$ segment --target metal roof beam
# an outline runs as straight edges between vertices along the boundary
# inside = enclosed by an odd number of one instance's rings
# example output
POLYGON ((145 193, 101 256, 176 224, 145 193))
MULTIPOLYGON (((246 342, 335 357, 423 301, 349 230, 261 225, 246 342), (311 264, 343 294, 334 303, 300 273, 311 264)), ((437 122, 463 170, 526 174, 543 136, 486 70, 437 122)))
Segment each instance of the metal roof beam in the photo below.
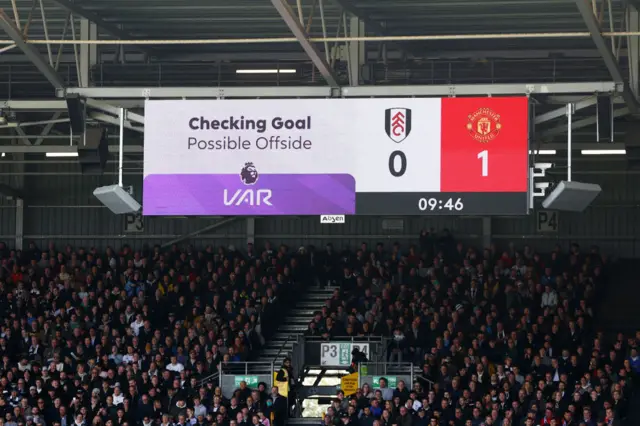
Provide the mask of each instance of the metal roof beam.
POLYGON ((635 8, 640 10, 640 0, 626 0, 628 4, 635 8))
MULTIPOLYGON (((574 140, 572 144, 572 150, 624 150, 627 146, 623 143, 614 143, 582 142, 574 140)), ((550 156, 557 155, 566 155, 566 151, 568 150, 568 144, 565 142, 547 142, 535 147, 535 150, 549 150, 564 151, 557 154, 553 154, 550 156)), ((546 154, 537 154, 538 161, 549 156, 546 154)))
POLYGON ((19 136, 23 138, 23 141, 25 145, 32 145, 32 143, 28 136, 27 136, 25 130, 20 127, 15 127, 14 130, 19 136))
MULTIPOLYGON (((541 124, 545 122, 553 120, 557 118, 564 117, 566 116, 567 112, 566 106, 548 112, 535 117, 534 124, 541 124)), ((581 100, 574 103, 574 110, 576 111, 596 105, 597 101, 597 97, 592 97, 585 99, 581 100)))
MULTIPOLYGON (((104 113, 90 112, 89 117, 95 120, 114 125, 119 127, 120 123, 118 118, 112 116, 104 113)), ((145 129, 141 126, 136 126, 129 120, 124 120, 124 128, 138 132, 143 133, 145 129)))
MULTIPOLYGON (((384 26, 379 22, 370 18, 366 13, 359 9, 352 0, 331 0, 347 12, 359 18, 365 25, 365 29, 374 33, 380 36, 386 36, 390 35, 384 26)), ((388 42, 406 52, 409 52, 416 55, 416 50, 412 48, 405 43, 399 42, 388 42)))
MULTIPOLYGON (((116 38, 126 40, 134 39, 133 35, 121 29, 116 25, 106 22, 97 14, 85 9, 71 1, 67 0, 51 0, 51 1, 74 15, 76 15, 94 23, 98 27, 105 32, 116 38)), ((156 54, 152 49, 136 46, 137 49, 143 52, 151 54, 156 54)))
MULTIPOLYGON (((68 145, 0 145, 0 151, 7 153, 13 153, 36 154, 51 152, 60 153, 73 153, 77 152, 77 146, 72 146, 68 145)), ((607 143, 577 142, 573 145, 573 149, 625 149, 624 143, 607 143)), ((560 143, 548 142, 531 149, 540 150, 549 150, 566 151, 567 147, 567 143, 560 143)), ((127 154, 143 154, 144 150, 144 146, 139 144, 134 144, 130 145, 124 145, 124 152, 127 154)), ((118 153, 118 144, 109 145, 109 153, 118 153)), ((588 122, 594 124, 594 120, 588 122)), ((563 129, 566 131, 566 124, 563 129)))
MULTIPOLYGON (((99 110, 105 113, 111 114, 117 117, 119 114, 119 108, 109 104, 99 101, 92 99, 85 99, 85 105, 91 108, 99 110)), ((126 120, 132 123, 136 123, 144 125, 144 116, 130 111, 125 111, 125 116, 126 120)))
MULTIPOLYGON (((60 111, 68 111, 66 100, 60 99, 26 100, 14 99, 12 100, 0 101, 0 109, 15 111, 45 112, 60 111)), ((120 107, 127 109, 140 108, 144 107, 144 100, 111 100, 109 104, 105 103, 100 104, 97 100, 88 100, 89 106, 117 115, 116 109, 120 107), (104 109, 109 107, 109 110, 104 109)), ((128 112, 130 118, 132 113, 128 112)))
POLYGON ((0 102, 0 109, 14 110, 15 111, 20 110, 36 112, 61 111, 67 111, 67 105, 65 100, 54 100, 48 99, 46 100, 7 100, 3 102, 0 102))
MULTIPOLYGON (((569 51, 559 49, 509 50, 467 50, 463 51, 433 50, 420 54, 420 58, 426 60, 487 59, 501 58, 510 59, 551 59, 556 55, 564 59, 600 58, 599 52, 594 48, 592 49, 576 49, 569 51)), ((187 63, 192 62, 207 66, 212 66, 206 62, 231 61, 245 61, 255 63, 280 63, 284 61, 307 61, 308 57, 305 52, 289 51, 269 51, 261 52, 189 53, 172 53, 162 54, 162 60, 168 62, 187 63)), ((127 56, 127 64, 146 63, 148 58, 142 53, 138 52, 129 52, 127 56)), ((24 63, 25 60, 22 55, 3 55, 2 63, 24 63)), ((387 60, 403 60, 405 56, 402 51, 387 49, 387 60)), ((117 55, 110 52, 100 52, 100 62, 109 63, 117 61, 117 55)), ((60 64, 75 64, 75 57, 73 53, 62 53, 60 57, 60 64)), ((378 59, 379 55, 378 49, 373 50, 370 46, 367 53, 367 59, 374 61, 378 59)), ((627 48, 621 48, 619 57, 626 57, 628 53, 627 48)))
POLYGON ((15 43, 18 47, 36 67, 51 84, 57 89, 61 89, 65 86, 63 81, 55 70, 45 59, 39 52, 35 46, 27 43, 23 37, 22 33, 14 24, 11 18, 5 13, 3 9, 0 9, 0 26, 5 32, 15 43))
POLYGON ((475 85, 382 85, 334 88, 329 87, 307 86, 236 87, 105 87, 69 88, 57 91, 57 97, 65 97, 71 95, 97 99, 157 99, 182 98, 208 99, 243 98, 309 98, 350 97, 409 97, 413 96, 436 97, 463 96, 539 95, 612 93, 617 91, 618 85, 613 82, 577 82, 573 83, 519 83, 475 85))
MULTIPOLYGON (((556 127, 540 133, 537 137, 539 139, 544 139, 564 134, 568 131, 568 124, 564 123, 556 127)), ((575 121, 572 122, 572 130, 575 130, 597 124, 597 116, 593 116, 587 118, 575 121)), ((629 109, 626 107, 620 109, 614 110, 613 115, 614 118, 622 117, 630 113, 629 109)), ((601 146, 606 148, 609 144, 602 143, 601 146)), ((541 149, 545 149, 546 144, 541 145, 541 149)))
POLYGON ((15 199, 22 198, 22 192, 8 185, 4 184, 0 184, 0 197, 4 197, 11 198, 15 199))
POLYGON ((575 3, 590 34, 592 39, 602 58, 614 82, 618 83, 623 85, 622 94, 628 109, 631 114, 638 114, 640 108, 637 99, 630 89, 626 80, 623 76, 616 57, 612 51, 607 41, 602 35, 600 26, 593 12, 591 4, 584 0, 575 0, 575 3))
MULTIPOLYGON (((6 153, 42 154, 49 153, 77 153, 77 146, 65 145, 0 145, 0 151, 6 153)), ((128 145, 124 144, 124 153, 133 154, 139 154, 143 153, 143 145, 128 145)), ((110 153, 119 153, 119 146, 115 144, 108 147, 110 153)))
POLYGON ((271 2, 302 47, 326 81, 332 87, 339 87, 338 79, 335 73, 321 53, 317 49, 308 39, 308 35, 291 9, 286 0, 271 0, 271 2))

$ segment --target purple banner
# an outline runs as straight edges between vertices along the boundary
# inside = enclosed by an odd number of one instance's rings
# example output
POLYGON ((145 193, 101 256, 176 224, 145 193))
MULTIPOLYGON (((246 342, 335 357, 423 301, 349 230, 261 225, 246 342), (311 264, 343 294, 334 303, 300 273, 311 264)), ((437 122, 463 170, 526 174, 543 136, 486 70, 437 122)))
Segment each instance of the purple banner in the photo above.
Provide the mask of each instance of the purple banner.
POLYGON ((250 176, 234 174, 226 175, 198 174, 188 175, 149 175, 144 179, 143 194, 143 214, 153 216, 186 216, 217 215, 222 216, 245 215, 292 215, 355 214, 355 179, 349 174, 262 174, 250 176))

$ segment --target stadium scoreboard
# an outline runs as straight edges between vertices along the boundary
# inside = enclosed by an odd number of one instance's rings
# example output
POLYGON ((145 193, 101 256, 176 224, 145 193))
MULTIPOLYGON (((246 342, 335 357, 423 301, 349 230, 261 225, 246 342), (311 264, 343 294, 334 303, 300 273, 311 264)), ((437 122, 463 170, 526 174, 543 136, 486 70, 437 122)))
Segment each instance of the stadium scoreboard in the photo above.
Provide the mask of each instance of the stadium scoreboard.
POLYGON ((524 97, 484 97, 480 98, 409 98, 254 100, 148 100, 145 105, 143 213, 147 215, 177 216, 224 215, 520 215, 528 213, 529 172, 528 156, 528 99, 524 97))

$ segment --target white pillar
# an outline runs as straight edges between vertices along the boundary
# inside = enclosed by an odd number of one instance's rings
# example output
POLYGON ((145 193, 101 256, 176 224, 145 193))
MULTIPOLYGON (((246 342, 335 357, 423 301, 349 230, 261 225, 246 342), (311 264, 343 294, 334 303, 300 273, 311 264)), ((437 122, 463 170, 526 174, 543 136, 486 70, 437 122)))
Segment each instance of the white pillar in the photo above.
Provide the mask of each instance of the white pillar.
POLYGON ((255 242, 255 218, 251 217, 246 219, 246 236, 247 244, 254 244, 255 242))
POLYGON ((489 248, 492 242, 492 217, 482 217, 482 240, 483 248, 489 248))
MULTIPOLYGON (((79 57, 80 69, 79 71, 80 87, 90 87, 90 73, 91 67, 95 66, 98 62, 97 53, 97 45, 81 44, 79 50, 79 57)), ((98 40, 98 35, 97 26, 93 23, 86 19, 82 19, 80 25, 80 40, 98 40)))
MULTIPOLYGON (((639 79, 640 73, 640 39, 635 36, 627 37, 628 50, 629 72, 629 85, 632 92, 638 99, 640 88, 640 83, 639 79)), ((640 31, 640 18, 637 9, 629 2, 627 2, 628 12, 628 32, 636 32, 640 31)))
MULTIPOLYGON (((349 52, 348 61, 349 65, 350 81, 353 86, 357 86, 361 84, 362 66, 364 65, 366 58, 366 47, 364 41, 351 41, 349 44, 349 52)), ((349 33, 351 37, 361 37, 365 36, 365 25, 357 16, 353 16, 350 18, 349 33)))
MULTIPOLYGON (((10 154, 15 163, 9 163, 9 167, 13 175, 11 177, 9 182, 10 186, 24 193, 26 192, 26 182, 27 178, 24 173, 26 170, 27 165, 25 165, 25 153, 14 153, 10 154)), ((23 249, 24 227, 24 200, 20 198, 13 200, 15 204, 15 220, 14 222, 15 230, 14 234, 15 238, 15 248, 19 250, 23 249)), ((12 145, 22 145, 23 141, 19 139, 13 139, 11 142, 12 145)))
POLYGON ((15 250, 23 250, 24 226, 24 200, 20 198, 15 200, 16 205, 15 206, 15 250))

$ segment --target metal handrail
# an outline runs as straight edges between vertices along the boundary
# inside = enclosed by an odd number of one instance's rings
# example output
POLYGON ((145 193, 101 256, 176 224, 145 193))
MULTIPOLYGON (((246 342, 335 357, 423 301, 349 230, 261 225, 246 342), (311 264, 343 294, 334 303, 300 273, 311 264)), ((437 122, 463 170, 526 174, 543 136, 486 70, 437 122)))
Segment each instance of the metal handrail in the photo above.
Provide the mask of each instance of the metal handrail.
MULTIPOLYGON (((400 362, 402 363, 383 361, 384 362, 376 361, 369 361, 367 362, 362 362, 358 364, 361 365, 367 365, 372 367, 373 368, 382 367, 386 367, 399 368, 408 367, 412 368, 415 364, 411 362, 400 362)), ((378 375, 380 374, 375 374, 378 375)))
POLYGON ((362 380, 363 376, 362 371, 362 367, 367 365, 376 366, 384 366, 384 372, 368 372, 366 376, 386 376, 395 374, 391 371, 388 371, 388 367, 396 367, 407 366, 409 367, 407 372, 409 376, 409 381, 412 387, 414 380, 414 363, 402 363, 398 364, 394 363, 388 363, 368 362, 366 363, 360 363, 358 366, 358 386, 362 386, 362 380))
POLYGON ((289 335, 285 340, 279 349, 275 357, 274 356, 274 360, 278 358, 282 352, 282 351, 289 341, 291 337, 291 335, 289 335))
POLYGON ((328 342, 326 341, 335 342, 342 342, 365 343, 379 343, 384 341, 384 337, 378 336, 339 336, 331 338, 326 338, 318 336, 305 336, 305 339, 310 342, 328 342))
POLYGON ((389 338, 382 338, 383 348, 381 352, 378 357, 378 362, 383 361, 381 362, 385 362, 387 358, 389 347, 390 349, 391 343, 389 338))
POLYGON ((273 372, 273 361, 237 361, 235 362, 229 362, 224 365, 221 362, 220 367, 220 371, 221 375, 225 374, 237 375, 260 374, 268 374, 269 371, 273 372), (259 368, 261 371, 249 371, 249 367, 259 368))
POLYGON ((425 381, 429 384, 429 390, 431 390, 435 384, 435 381, 429 379, 420 374, 416 375, 416 378, 419 378, 425 381))
POLYGON ((198 384, 199 387, 205 385, 210 382, 215 381, 213 380, 219 379, 220 375, 220 372, 218 371, 214 373, 200 380, 200 381, 198 384))

